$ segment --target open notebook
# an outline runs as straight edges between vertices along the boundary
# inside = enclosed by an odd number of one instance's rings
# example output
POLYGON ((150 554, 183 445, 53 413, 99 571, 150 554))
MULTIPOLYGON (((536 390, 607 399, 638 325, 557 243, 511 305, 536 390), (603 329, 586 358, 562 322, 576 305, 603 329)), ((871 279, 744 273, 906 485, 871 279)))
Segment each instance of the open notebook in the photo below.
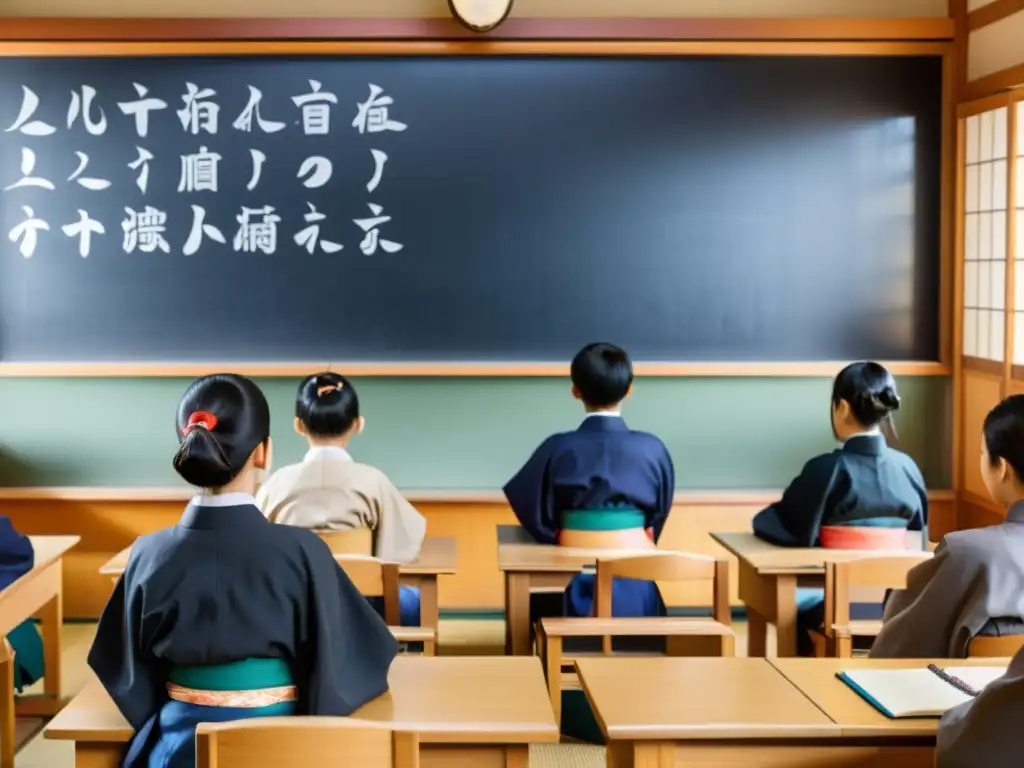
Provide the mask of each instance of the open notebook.
POLYGON ((991 682, 1005 674, 1006 667, 950 667, 943 670, 934 666, 903 669, 852 669, 837 673, 838 677, 888 718, 939 717, 949 709, 972 699, 991 682))

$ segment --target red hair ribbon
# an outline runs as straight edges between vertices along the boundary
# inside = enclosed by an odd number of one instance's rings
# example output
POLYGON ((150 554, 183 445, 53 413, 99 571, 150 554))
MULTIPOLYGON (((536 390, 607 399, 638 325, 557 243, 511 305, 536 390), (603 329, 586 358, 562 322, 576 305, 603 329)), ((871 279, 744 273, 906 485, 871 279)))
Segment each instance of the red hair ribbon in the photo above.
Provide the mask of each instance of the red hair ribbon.
POLYGON ((214 430, 218 422, 217 418, 214 414, 204 411, 198 411, 191 414, 185 427, 180 431, 183 436, 188 434, 195 428, 200 427, 209 431, 214 430))

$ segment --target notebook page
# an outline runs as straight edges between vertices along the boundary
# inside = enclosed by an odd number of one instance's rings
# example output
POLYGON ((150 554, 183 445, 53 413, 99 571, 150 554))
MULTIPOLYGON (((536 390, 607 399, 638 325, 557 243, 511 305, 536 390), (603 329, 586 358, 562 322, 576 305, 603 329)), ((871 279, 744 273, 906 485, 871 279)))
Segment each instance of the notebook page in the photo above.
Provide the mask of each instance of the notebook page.
POLYGON ((981 691, 990 683, 1006 673, 1006 667, 971 666, 943 668, 945 673, 951 676, 958 678, 976 690, 981 691))
POLYGON ((883 707, 897 717, 915 717, 938 716, 953 707, 970 700, 970 696, 958 690, 927 669, 919 667, 912 669, 856 669, 844 670, 845 675, 863 689, 883 707))

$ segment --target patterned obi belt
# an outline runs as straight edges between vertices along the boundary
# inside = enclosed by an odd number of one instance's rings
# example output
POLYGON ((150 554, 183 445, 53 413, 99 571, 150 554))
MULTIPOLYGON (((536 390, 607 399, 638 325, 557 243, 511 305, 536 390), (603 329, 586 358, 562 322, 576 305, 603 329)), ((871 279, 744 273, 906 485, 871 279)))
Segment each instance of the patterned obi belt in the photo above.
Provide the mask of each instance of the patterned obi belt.
POLYGON ((822 526, 820 530, 820 540, 822 548, 902 550, 907 548, 906 534, 907 528, 907 520, 900 518, 879 517, 855 521, 839 525, 822 526))
POLYGON ((281 659, 259 659, 253 658, 221 665, 197 667, 176 667, 171 670, 167 687, 169 697, 173 700, 192 705, 226 708, 262 708, 288 704, 297 700, 297 692, 288 663, 281 659))

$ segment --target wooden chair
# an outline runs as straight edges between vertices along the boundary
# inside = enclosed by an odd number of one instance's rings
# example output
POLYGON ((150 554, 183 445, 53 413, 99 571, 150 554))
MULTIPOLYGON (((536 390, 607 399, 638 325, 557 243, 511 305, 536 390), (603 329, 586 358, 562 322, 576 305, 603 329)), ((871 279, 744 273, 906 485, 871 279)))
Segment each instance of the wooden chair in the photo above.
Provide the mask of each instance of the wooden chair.
POLYGON ((1024 644, 1024 635, 1014 635, 992 636, 977 635, 969 641, 967 652, 968 658, 1013 658, 1024 644))
POLYGON ((667 655, 734 656, 735 636, 731 626, 731 611, 728 586, 729 564, 727 560, 680 552, 652 552, 651 554, 598 560, 595 584, 595 616, 591 618, 543 618, 537 626, 538 651, 542 659, 556 722, 561 722, 562 665, 571 666, 576 659, 590 654, 563 655, 563 638, 602 637, 602 655, 612 653, 611 637, 665 637, 667 655), (635 618, 615 618, 611 616, 613 578, 628 578, 661 582, 708 581, 712 593, 713 619, 665 617, 635 618))
POLYGON ((369 527, 340 530, 319 530, 315 532, 329 547, 332 553, 336 555, 358 555, 373 556, 373 532, 369 527))
POLYGON ((361 768, 419 768, 419 742, 416 734, 393 731, 381 724, 344 718, 310 717, 276 717, 251 719, 220 723, 201 723, 196 728, 196 768, 277 768, 281 766, 357 766, 361 768))
POLYGON ((432 656, 436 654, 437 633, 435 629, 428 627, 400 627, 399 576, 399 564, 385 562, 371 557, 355 555, 336 555, 336 560, 359 591, 366 597, 383 597, 385 621, 392 633, 400 643, 423 643, 423 655, 432 656))
POLYGON ((877 557, 867 556, 844 562, 826 562, 824 619, 822 632, 812 634, 817 656, 828 656, 830 652, 837 658, 852 657, 853 637, 876 637, 883 623, 879 620, 851 620, 850 615, 851 596, 870 591, 873 599, 880 599, 885 589, 905 589, 908 572, 918 564, 932 557, 930 552, 910 552, 906 554, 877 557))
POLYGON ((16 713, 15 709, 14 692, 15 670, 14 666, 15 654, 6 637, 0 636, 0 768, 14 768, 15 764, 16 713))

